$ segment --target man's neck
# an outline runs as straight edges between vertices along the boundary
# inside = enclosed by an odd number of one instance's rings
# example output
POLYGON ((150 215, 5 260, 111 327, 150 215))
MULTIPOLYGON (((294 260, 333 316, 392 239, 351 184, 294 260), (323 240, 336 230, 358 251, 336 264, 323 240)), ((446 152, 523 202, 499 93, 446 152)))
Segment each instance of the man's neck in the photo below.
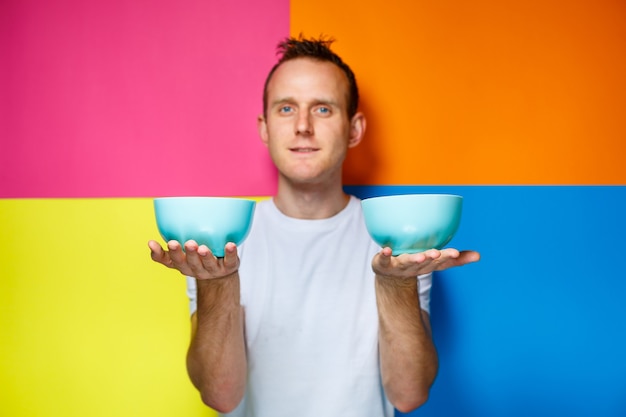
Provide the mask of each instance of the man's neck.
POLYGON ((322 219, 334 216, 346 207, 349 201, 349 196, 343 192, 341 182, 334 185, 300 185, 288 184, 279 182, 278 191, 274 198, 274 202, 279 210, 287 216, 302 219, 322 219))

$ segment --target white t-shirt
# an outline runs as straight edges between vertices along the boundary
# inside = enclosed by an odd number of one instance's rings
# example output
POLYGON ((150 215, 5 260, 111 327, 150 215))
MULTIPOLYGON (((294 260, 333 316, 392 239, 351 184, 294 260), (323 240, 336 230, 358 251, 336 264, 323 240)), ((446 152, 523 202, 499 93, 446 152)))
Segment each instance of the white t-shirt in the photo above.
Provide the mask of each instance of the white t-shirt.
MULTIPOLYGON (((248 360, 248 382, 243 402, 228 417, 315 417, 328 416, 357 417, 393 417, 393 407, 384 394, 381 381, 378 350, 378 320, 371 260, 380 249, 367 233, 359 199, 352 197, 345 209, 331 218, 318 220, 304 220, 287 217, 278 210, 271 199, 257 204, 250 234, 239 249, 240 259, 241 303, 245 310, 245 332, 248 360)), ((431 278, 429 274, 420 277, 420 300, 422 309, 428 311, 431 278)), ((188 291, 191 313, 196 309, 195 278, 188 278, 188 291)))

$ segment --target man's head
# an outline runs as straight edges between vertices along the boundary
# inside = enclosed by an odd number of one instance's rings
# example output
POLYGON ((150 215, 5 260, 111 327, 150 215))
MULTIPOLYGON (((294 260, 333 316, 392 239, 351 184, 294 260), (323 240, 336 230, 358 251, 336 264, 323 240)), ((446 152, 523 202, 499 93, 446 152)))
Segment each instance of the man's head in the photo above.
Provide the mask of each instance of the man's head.
POLYGON ((353 75, 346 75, 346 70, 353 74, 340 59, 328 49, 327 41, 305 41, 299 40, 285 40, 283 57, 273 69, 267 81, 264 96, 265 111, 258 119, 259 134, 279 172, 279 189, 284 185, 320 186, 324 189, 334 188, 341 183, 342 165, 349 149, 359 144, 365 131, 366 123, 364 115, 357 111, 357 93, 353 75))
POLYGON ((324 62, 330 62, 338 66, 345 75, 348 81, 347 102, 347 112, 348 118, 352 118, 357 112, 359 101, 359 96, 357 84, 355 76, 350 68, 338 55, 331 51, 330 46, 334 40, 330 39, 306 39, 301 36, 298 38, 288 38, 278 44, 277 51, 280 56, 279 60, 271 70, 266 79, 264 87, 263 100, 263 114, 267 117, 268 97, 268 85, 276 69, 284 62, 300 58, 306 58, 324 62))

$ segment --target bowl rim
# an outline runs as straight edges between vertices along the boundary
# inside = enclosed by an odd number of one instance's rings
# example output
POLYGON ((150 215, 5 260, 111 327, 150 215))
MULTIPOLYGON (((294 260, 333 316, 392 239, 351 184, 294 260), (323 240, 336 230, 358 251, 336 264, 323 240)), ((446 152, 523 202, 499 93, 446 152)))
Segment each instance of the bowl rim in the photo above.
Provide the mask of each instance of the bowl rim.
POLYGON ((195 200, 197 201, 204 200, 206 201, 210 200, 233 201, 243 201, 257 203, 254 199, 247 197, 239 197, 217 196, 167 196, 165 197, 154 197, 153 200, 156 201, 189 200, 195 200))
POLYGON ((463 199, 463 196, 455 194, 441 193, 442 194, 436 193, 410 193, 408 194, 398 194, 375 196, 369 197, 362 199, 362 203, 363 202, 376 199, 376 200, 397 198, 406 197, 451 197, 454 199, 463 199))

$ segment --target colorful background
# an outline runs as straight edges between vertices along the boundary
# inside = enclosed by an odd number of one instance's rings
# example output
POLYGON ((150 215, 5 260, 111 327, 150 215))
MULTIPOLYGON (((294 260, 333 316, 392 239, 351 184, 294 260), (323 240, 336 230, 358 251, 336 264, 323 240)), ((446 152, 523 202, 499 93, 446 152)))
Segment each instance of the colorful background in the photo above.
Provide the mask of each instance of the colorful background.
POLYGON ((482 251, 481 263, 438 275, 433 290, 432 319, 442 367, 428 403, 411 416, 626 416, 626 275, 623 271, 626 225, 626 123, 626 3, 619 1, 410 1, 338 0, 330 4, 302 0, 86 1, 6 0, 0 3, 0 240, 0 416, 212 416, 186 378, 184 359, 190 329, 183 278, 150 262, 146 241, 158 236, 152 213, 152 197, 174 195, 268 196, 274 192, 275 173, 255 130, 264 77, 275 60, 274 45, 287 34, 333 35, 336 49, 357 72, 368 122, 367 141, 350 153, 345 172, 348 190, 362 197, 403 192, 452 192, 466 197, 462 226, 452 245, 482 251))

